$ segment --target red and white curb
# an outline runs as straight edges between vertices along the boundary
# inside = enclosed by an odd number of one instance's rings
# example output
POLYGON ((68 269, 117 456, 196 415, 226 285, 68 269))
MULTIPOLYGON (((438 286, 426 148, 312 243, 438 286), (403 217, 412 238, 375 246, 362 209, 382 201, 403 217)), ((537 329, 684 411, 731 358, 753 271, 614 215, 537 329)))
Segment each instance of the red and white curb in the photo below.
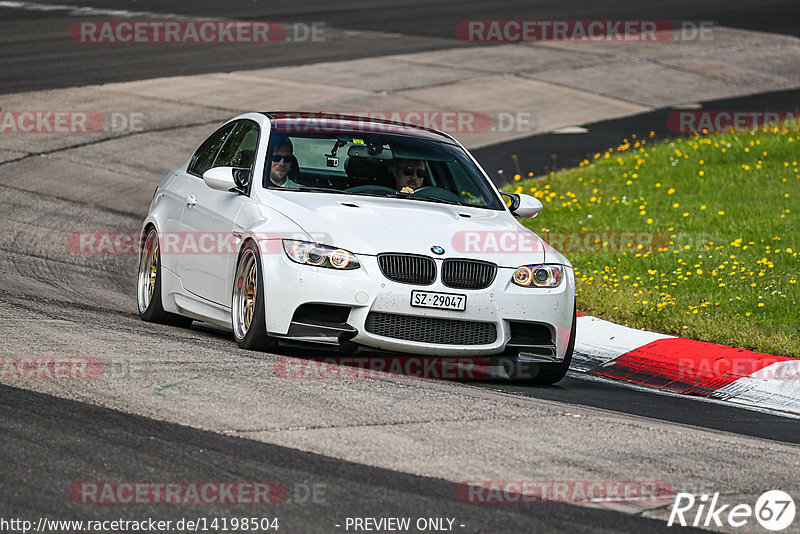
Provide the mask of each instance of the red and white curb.
POLYGON ((590 316, 578 316, 577 323, 577 336, 571 369, 589 374, 621 380, 674 393, 712 398, 754 407, 764 408, 800 414, 800 360, 776 356, 704 342, 633 329, 590 316))

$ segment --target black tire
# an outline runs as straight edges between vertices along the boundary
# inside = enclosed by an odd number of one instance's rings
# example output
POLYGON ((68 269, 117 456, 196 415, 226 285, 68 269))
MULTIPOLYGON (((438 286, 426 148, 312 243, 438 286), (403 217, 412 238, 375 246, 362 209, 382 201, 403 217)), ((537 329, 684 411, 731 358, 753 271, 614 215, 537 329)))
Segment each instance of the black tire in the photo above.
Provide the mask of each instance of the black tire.
POLYGON ((193 319, 165 311, 162 302, 160 249, 157 231, 151 225, 144 237, 142 250, 140 254, 137 281, 137 299, 139 316, 144 321, 188 328, 192 323, 193 319))
POLYGON ((277 345, 277 341, 267 335, 264 298, 263 273, 258 248, 253 241, 248 241, 239 253, 233 286, 231 313, 234 336, 240 348, 259 351, 265 351, 273 348, 277 345), (250 297, 247 289, 251 277, 256 286, 250 297), (251 307, 250 312, 246 310, 251 307))

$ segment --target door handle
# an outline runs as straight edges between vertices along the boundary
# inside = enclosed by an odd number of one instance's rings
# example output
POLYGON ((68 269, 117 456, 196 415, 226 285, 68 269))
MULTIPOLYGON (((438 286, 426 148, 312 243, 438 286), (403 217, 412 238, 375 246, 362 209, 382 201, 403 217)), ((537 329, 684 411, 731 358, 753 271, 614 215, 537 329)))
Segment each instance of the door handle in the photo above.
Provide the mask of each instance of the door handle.
POLYGON ((193 195, 188 195, 185 200, 188 207, 193 207, 196 205, 197 201, 196 197, 193 195))

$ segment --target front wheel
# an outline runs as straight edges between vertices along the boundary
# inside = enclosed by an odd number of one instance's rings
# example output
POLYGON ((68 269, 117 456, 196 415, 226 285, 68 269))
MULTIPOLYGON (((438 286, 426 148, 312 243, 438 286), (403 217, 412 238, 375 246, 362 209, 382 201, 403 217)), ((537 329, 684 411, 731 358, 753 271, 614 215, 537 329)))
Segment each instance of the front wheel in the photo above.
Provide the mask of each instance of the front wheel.
POLYGON ((157 230, 151 227, 146 235, 143 248, 140 254, 137 282, 137 293, 138 309, 140 317, 144 321, 184 327, 189 327, 193 319, 164 311, 162 303, 161 284, 161 268, 159 242, 157 230))
POLYGON ((252 350, 266 350, 276 346, 276 341, 267 336, 265 313, 263 279, 260 259, 256 245, 251 240, 242 250, 239 255, 233 287, 232 304, 232 321, 234 336, 240 348, 252 350))
POLYGON ((551 385, 557 383, 565 377, 569 369, 574 350, 576 331, 576 309, 573 314, 570 337, 564 358, 561 362, 553 363, 523 363, 519 361, 518 356, 510 362, 506 359, 506 372, 512 380, 524 380, 527 384, 538 385, 551 385))

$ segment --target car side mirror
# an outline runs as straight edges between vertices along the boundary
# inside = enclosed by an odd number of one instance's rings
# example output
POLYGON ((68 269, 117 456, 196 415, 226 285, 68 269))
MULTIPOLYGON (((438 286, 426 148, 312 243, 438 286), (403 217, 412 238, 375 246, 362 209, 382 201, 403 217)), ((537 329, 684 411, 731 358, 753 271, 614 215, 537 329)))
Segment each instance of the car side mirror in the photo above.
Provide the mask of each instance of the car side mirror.
POLYGON ((501 192, 506 204, 513 215, 518 218, 531 218, 535 217, 539 214, 543 207, 542 203, 536 198, 532 196, 524 194, 501 192))
MULTIPOLYGON (((241 169, 237 169, 232 167, 216 167, 207 170, 203 175, 203 179, 207 186, 213 189, 223 191, 230 191, 241 192, 243 187, 242 182, 246 188, 246 181, 243 181, 241 169)), ((247 181, 249 181, 249 171, 245 170, 247 177, 247 181)))

